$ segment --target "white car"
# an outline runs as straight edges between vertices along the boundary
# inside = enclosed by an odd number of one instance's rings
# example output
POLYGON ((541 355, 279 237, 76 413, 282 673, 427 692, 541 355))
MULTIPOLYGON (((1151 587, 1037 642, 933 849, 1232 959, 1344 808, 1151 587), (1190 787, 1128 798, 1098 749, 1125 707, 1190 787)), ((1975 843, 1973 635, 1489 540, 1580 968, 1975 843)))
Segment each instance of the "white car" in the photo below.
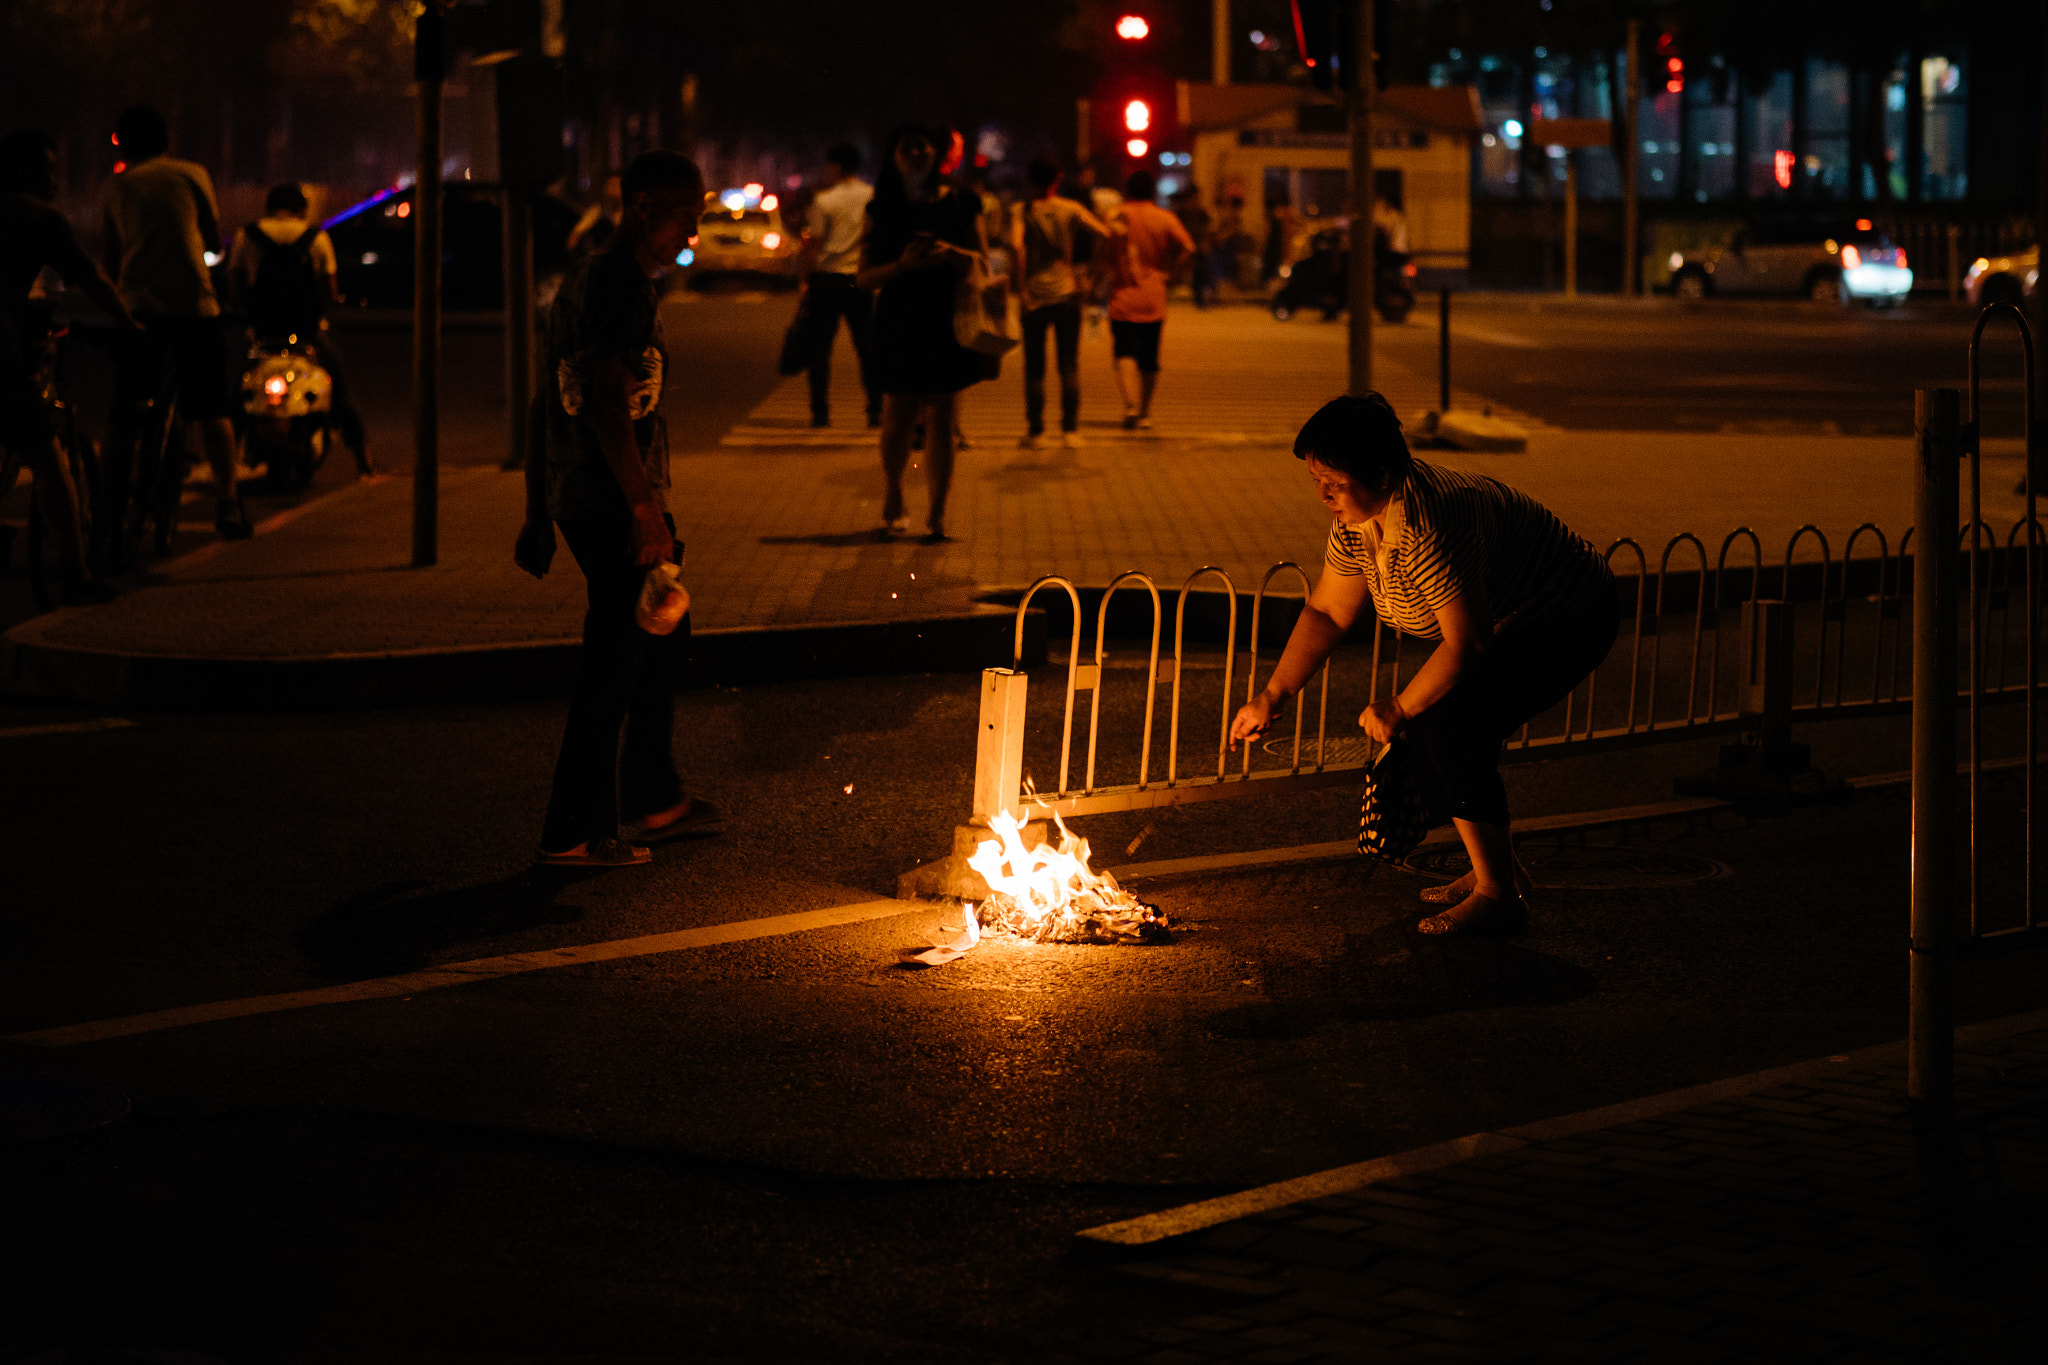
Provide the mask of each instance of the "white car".
POLYGON ((793 280, 801 243, 786 230, 778 207, 730 206, 715 199, 708 201, 687 263, 698 276, 716 273, 749 273, 793 280))
POLYGON ((1998 302, 2020 303, 2035 296, 2039 254, 2037 246, 1998 257, 1981 257, 1974 262, 1964 278, 1963 286, 1970 304, 1975 308, 1998 302))
POLYGON ((1820 302, 1862 301, 1880 307, 1903 303, 1914 279, 1903 249, 1894 246, 1865 218, 1848 225, 1758 224, 1739 232, 1727 246, 1671 255, 1672 289, 1679 298, 1698 299, 1710 296, 1794 295, 1820 302))

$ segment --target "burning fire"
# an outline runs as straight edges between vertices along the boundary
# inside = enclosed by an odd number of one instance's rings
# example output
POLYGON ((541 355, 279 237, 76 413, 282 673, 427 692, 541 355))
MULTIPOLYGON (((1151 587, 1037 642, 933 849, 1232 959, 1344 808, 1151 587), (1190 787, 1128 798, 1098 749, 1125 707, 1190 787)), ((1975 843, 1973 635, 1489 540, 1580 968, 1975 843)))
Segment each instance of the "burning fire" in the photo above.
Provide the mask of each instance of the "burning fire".
MULTIPOLYGON (((1027 850, 1021 836, 1022 824, 1008 812, 998 812, 990 821, 995 840, 981 842, 967 863, 988 882, 992 893, 980 906, 978 918, 990 927, 1038 942, 1099 943, 1159 943, 1169 941, 1169 920, 1155 907, 1139 901, 1107 874, 1091 870, 1089 841, 1074 835, 1054 813, 1061 840, 1056 848, 1049 843, 1027 850)), ((978 917, 972 906, 967 911, 970 923, 978 917)))

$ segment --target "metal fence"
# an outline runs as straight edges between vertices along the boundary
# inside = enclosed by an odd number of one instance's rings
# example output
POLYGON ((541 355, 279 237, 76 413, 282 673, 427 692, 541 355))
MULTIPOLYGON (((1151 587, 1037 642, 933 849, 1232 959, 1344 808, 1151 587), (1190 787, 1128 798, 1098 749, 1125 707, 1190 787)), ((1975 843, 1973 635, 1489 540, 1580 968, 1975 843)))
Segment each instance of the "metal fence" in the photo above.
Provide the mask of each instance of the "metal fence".
MULTIPOLYGON (((1240 595, 1226 570, 1205 565, 1180 584, 1167 650, 1164 600, 1156 581, 1132 571, 1111 582, 1094 614, 1092 655, 1084 646, 1084 607, 1075 584, 1053 575, 1034 582, 1017 605, 1014 667, 987 671, 984 706, 997 705, 1001 724, 984 725, 976 815, 1022 808, 1076 815, 1317 787, 1354 779, 1369 763, 1356 738, 1330 730, 1331 662, 1294 702, 1291 732, 1233 754, 1227 735, 1236 708, 1257 693, 1267 656, 1260 643, 1276 579, 1306 594, 1310 578, 1300 566, 1289 561, 1269 568, 1249 598, 1249 631, 1240 632, 1240 595), (1065 667, 1057 781, 1025 791, 1022 748, 1026 687, 1022 664, 1026 614, 1038 592, 1063 591, 1074 613, 1065 667), (1103 697, 1119 647, 1108 639, 1110 605, 1120 591, 1143 591, 1152 605, 1143 666, 1131 683, 1145 688, 1134 780, 1103 780, 1103 697), (1186 703, 1188 606, 1197 589, 1213 582, 1227 602, 1222 701, 1214 712, 1194 716, 1186 703), (1015 737, 1018 754, 1007 761, 998 741, 1015 737), (1085 729, 1075 722, 1085 693, 1085 729)), ((1525 727, 1507 746, 1508 761, 1758 730, 1781 715, 1786 722, 1902 711, 1911 703, 1905 675, 1912 647, 1904 610, 1912 582, 1911 530, 1894 542, 1881 528, 1865 522, 1836 550, 1817 526, 1802 526, 1771 563, 1757 534, 1744 526, 1726 535, 1712 554, 1696 535, 1681 532, 1651 562, 1634 539, 1618 540, 1607 553, 1625 595, 1623 627, 1608 661, 1565 700, 1561 715, 1525 727)), ((2031 675, 2015 665, 2013 642, 2025 618, 2014 610, 2017 555, 1981 553, 1973 658, 1981 665, 1962 694, 1987 702, 2024 693, 2031 675)), ((1435 646, 1369 620, 1371 658, 1364 693, 1367 703, 1391 689, 1435 646)), ((2013 549, 2028 519, 2000 531, 1979 519, 1959 532, 1959 543, 1995 539, 2013 549)))

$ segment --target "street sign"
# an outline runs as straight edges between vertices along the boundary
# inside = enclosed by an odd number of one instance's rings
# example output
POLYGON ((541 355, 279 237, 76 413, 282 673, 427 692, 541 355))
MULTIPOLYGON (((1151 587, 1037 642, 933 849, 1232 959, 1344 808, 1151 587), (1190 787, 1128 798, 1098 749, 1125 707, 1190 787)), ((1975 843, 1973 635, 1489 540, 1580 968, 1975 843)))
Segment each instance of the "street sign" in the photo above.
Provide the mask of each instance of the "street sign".
POLYGON ((1561 146, 1567 148, 1609 147, 1612 143, 1612 129, 1610 120, 1585 118, 1535 120, 1527 127, 1527 141, 1538 146, 1561 146))

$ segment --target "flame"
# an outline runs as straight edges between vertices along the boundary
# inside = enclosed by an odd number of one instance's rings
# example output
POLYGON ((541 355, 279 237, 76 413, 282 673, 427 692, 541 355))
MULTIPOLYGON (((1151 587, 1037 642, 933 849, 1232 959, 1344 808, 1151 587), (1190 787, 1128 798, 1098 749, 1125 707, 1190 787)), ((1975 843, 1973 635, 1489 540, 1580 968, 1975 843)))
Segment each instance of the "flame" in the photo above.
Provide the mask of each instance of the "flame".
POLYGON ((989 821, 995 839, 981 842, 966 863, 988 883, 992 893, 980 910, 991 926, 1039 942, 1159 942, 1166 938, 1167 921, 1159 912, 1122 889, 1111 875, 1091 870, 1089 841, 1074 835, 1054 813, 1060 837, 1057 847, 1049 842, 1027 849, 1022 838, 1022 823, 1006 810, 989 821))

